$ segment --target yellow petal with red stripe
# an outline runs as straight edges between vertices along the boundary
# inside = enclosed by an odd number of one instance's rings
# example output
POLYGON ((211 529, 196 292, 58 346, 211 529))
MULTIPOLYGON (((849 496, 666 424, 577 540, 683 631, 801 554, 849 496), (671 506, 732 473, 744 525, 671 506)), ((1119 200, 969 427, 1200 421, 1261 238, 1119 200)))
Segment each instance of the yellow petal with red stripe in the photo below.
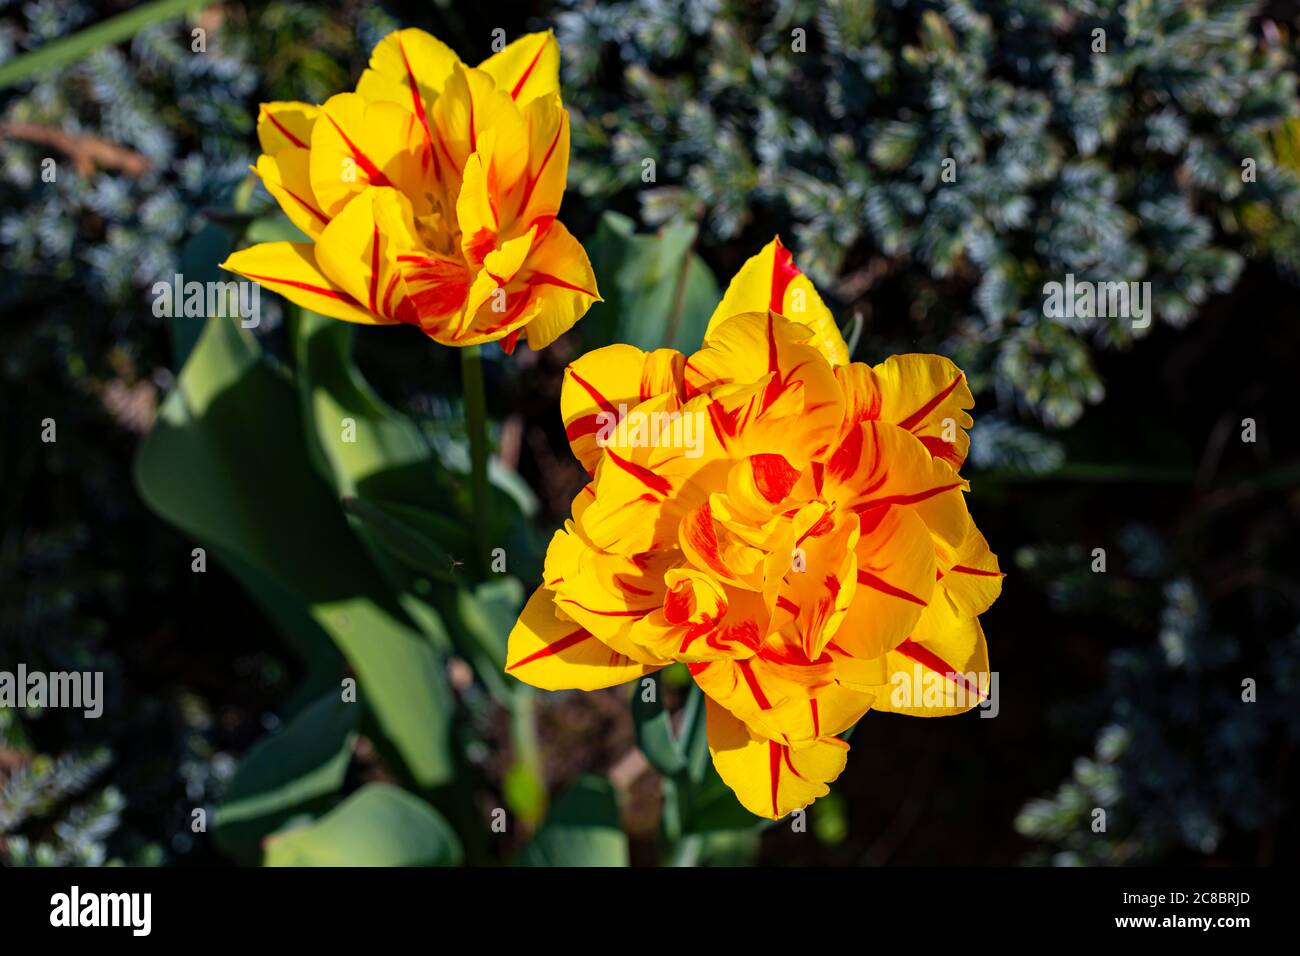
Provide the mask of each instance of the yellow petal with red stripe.
POLYGON ((508 639, 506 672, 533 686, 548 690, 592 690, 618 685, 655 671, 657 667, 637 663, 616 652, 574 622, 557 616, 550 591, 540 587, 529 599, 508 639))
POLYGON ((926 609, 910 638, 885 656, 891 680, 877 689, 874 710, 926 717, 949 716, 968 711, 990 696, 991 684, 987 647, 978 618, 958 616, 947 600, 936 600, 926 609))
POLYGON ((316 243, 316 258, 323 272, 371 312, 390 321, 411 317, 413 307, 407 304, 408 288, 399 267, 399 256, 416 244, 410 205, 405 196, 393 189, 369 187, 348 204, 322 232, 316 243))
POLYGON ((865 515, 876 509, 892 505, 913 508, 937 538, 951 546, 958 546, 964 541, 971 521, 963 495, 966 484, 945 460, 933 458, 919 439, 897 426, 877 421, 867 421, 850 430, 840 445, 827 461, 823 481, 823 492, 843 506, 865 515))
POLYGON ((939 569, 943 576, 938 585, 958 613, 963 616, 976 616, 988 609, 1000 594, 1004 575, 999 569, 997 558, 991 551, 983 535, 972 521, 966 538, 960 548, 953 551, 942 547, 938 547, 939 569))
POLYGON ((313 243, 274 242, 260 244, 235 252, 220 267, 255 281, 301 306, 326 316, 361 324, 386 324, 390 321, 373 315, 342 288, 326 277, 318 266, 313 243))
POLYGON ((544 226, 558 214, 566 186, 570 148, 570 123, 568 114, 561 104, 558 94, 536 97, 523 111, 528 133, 528 160, 521 183, 510 184, 509 209, 503 216, 503 231, 508 235, 516 234, 534 225, 544 226))
POLYGON ((662 606, 666 590, 663 561, 654 561, 653 556, 625 556, 598 550, 583 538, 572 521, 556 532, 547 551, 544 572, 545 585, 553 592, 556 608, 616 650, 643 663, 663 665, 667 661, 634 645, 629 636, 634 622, 662 606))
POLYGON ((462 178, 468 158, 479 150, 481 139, 492 129, 505 151, 496 160, 502 174, 502 183, 512 183, 519 176, 527 157, 528 133, 522 112, 507 94, 496 89, 491 77, 482 71, 457 65, 452 71, 431 112, 430 123, 441 168, 451 171, 454 182, 462 178))
POLYGON ((812 331, 769 311, 737 315, 717 324, 706 335, 704 346, 687 360, 684 379, 687 397, 707 393, 717 400, 709 415, 719 437, 733 458, 779 450, 794 468, 801 469, 828 448, 838 434, 843 416, 843 396, 831 367, 809 341, 812 331), (723 399, 723 385, 736 385, 732 402, 723 399), (751 402, 740 390, 752 388, 757 400, 751 402), (783 421, 781 413, 798 419, 797 426, 788 419, 783 421))
POLYGON ((544 348, 569 329, 582 317, 594 302, 601 301, 594 273, 585 249, 561 222, 554 221, 531 250, 518 278, 528 287, 533 305, 531 317, 525 326, 529 347, 535 350, 544 348))
POLYGON ((828 784, 837 778, 845 766, 849 744, 833 736, 820 738, 812 746, 798 750, 755 734, 741 721, 711 700, 707 698, 707 734, 710 751, 719 774, 749 811, 765 818, 779 819, 829 792, 828 784))
POLYGON ((856 584, 851 605, 834 639, 845 653, 861 659, 875 658, 894 648, 910 634, 934 594, 936 570, 933 539, 924 521, 913 510, 899 506, 890 506, 863 514, 861 521, 861 535, 857 544, 856 584))
POLYGON ((355 91, 370 100, 387 100, 406 106, 423 120, 426 110, 443 88, 454 67, 461 62, 456 53, 435 37, 418 28, 408 28, 388 34, 377 44, 372 52, 368 69, 364 71, 355 91))
MULTIPOLYGON (((777 614, 773 623, 778 627, 786 626, 782 614, 789 615, 789 627, 809 659, 819 659, 825 646, 846 623, 852 625, 853 610, 860 601, 858 583, 864 579, 855 550, 859 543, 860 523, 857 516, 849 512, 832 513, 821 515, 809 514, 806 520, 813 523, 796 538, 790 569, 784 574, 777 600, 777 614)), ((809 511, 820 511, 820 506, 810 506, 809 511)), ((873 630, 877 626, 874 621, 869 625, 873 630)), ((796 528, 802 523, 796 518, 796 528)))
POLYGON ((811 689, 805 697, 792 697, 766 715, 769 735, 788 744, 797 751, 805 748, 819 739, 840 734, 854 725, 870 710, 875 698, 875 693, 855 688, 838 682, 811 689))
POLYGON ((306 103, 291 101, 275 101, 261 104, 257 124, 257 133, 263 153, 274 155, 289 149, 308 150, 314 125, 319 115, 319 107, 306 103))
POLYGON ((932 454, 947 461, 958 470, 964 462, 969 446, 969 437, 966 431, 974 422, 966 410, 973 407, 974 401, 964 374, 952 361, 942 356, 925 354, 905 354, 892 356, 873 368, 880 399, 879 419, 894 424, 918 437, 932 454))
POLYGON ((312 191, 309 168, 309 156, 307 150, 289 149, 274 155, 264 154, 259 157, 255 169, 264 186, 277 201, 291 222, 309 236, 317 238, 331 218, 321 210, 312 191))
POLYGON ((415 115, 407 108, 389 101, 371 101, 355 93, 333 95, 321 108, 321 116, 313 127, 310 152, 310 175, 313 192, 322 210, 331 217, 338 215, 349 200, 369 186, 396 188, 410 199, 417 215, 428 213, 427 186, 420 158, 425 146, 425 135, 415 115))
POLYGON ((745 263, 733 278, 723 298, 711 317, 705 336, 707 340, 716 327, 732 317, 741 313, 771 310, 811 329, 813 333, 810 344, 820 350, 833 367, 846 364, 849 360, 848 349, 831 314, 813 285, 795 265, 792 254, 777 237, 745 263))
POLYGON ((630 409, 655 396, 680 393, 685 357, 675 350, 662 349, 647 353, 631 345, 615 344, 584 354, 566 367, 561 393, 561 412, 572 451, 589 473, 594 471, 601 452, 597 439, 603 432, 608 435, 630 409))
POLYGON ((478 68, 493 78, 498 89, 503 90, 519 103, 525 104, 536 97, 559 92, 559 44, 550 30, 522 36, 479 64, 478 68))

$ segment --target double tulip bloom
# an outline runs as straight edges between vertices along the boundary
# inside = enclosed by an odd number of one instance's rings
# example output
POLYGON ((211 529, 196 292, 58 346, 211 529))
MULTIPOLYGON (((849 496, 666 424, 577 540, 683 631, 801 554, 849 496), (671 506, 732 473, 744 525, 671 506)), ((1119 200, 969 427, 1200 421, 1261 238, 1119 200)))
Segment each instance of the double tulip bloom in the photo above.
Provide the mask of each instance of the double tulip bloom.
POLYGON ((558 93, 559 48, 551 33, 526 35, 471 69, 445 45, 425 32, 409 28, 389 35, 377 47, 354 92, 335 95, 320 106, 294 102, 264 103, 256 127, 263 151, 255 168, 265 186, 310 241, 264 243, 233 254, 223 267, 260 283, 304 307, 337 319, 366 324, 411 323, 442 344, 465 346, 501 339, 509 352, 522 332, 532 348, 543 348, 575 323, 599 295, 584 247, 556 219, 565 187, 569 152, 569 120, 558 93))
POLYGON ((966 456, 972 399, 963 373, 944 357, 897 355, 874 367, 852 362, 828 310, 778 239, 742 267, 710 321, 701 350, 692 355, 614 345, 586 354, 567 369, 560 402, 573 451, 593 477, 574 500, 572 517, 549 543, 542 586, 532 595, 509 639, 507 672, 539 688, 591 690, 639 678, 673 662, 684 662, 706 697, 708 742, 717 771, 751 813, 777 819, 814 801, 844 768, 849 747, 839 736, 870 709, 923 716, 959 713, 979 704, 990 688, 987 649, 978 618, 1001 591, 998 563, 968 513, 959 470, 966 456), (687 420, 698 423, 701 440, 689 445, 673 437, 688 434, 687 420))

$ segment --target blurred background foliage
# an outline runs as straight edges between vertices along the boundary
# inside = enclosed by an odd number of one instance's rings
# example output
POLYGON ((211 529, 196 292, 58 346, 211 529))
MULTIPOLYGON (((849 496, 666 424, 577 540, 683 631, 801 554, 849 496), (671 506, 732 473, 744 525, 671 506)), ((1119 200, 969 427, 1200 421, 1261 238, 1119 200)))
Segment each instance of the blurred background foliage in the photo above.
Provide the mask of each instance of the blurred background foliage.
MULTIPOLYGON (((0 710, 0 863, 385 863, 1267 863, 1294 851, 1300 645, 1300 449, 1292 416, 1300 228, 1300 108, 1295 95, 1298 15, 1293 2, 725 2, 560 0, 502 7, 403 1, 163 4, 176 14, 0 91, 0 481, 0 668, 103 669, 109 698, 99 721, 62 711, 0 710), (591 694, 536 694, 500 673, 505 634, 584 475, 569 453, 556 407, 564 363, 611 340, 692 349, 728 277, 776 231, 786 238, 869 363, 899 351, 940 350, 965 366, 976 391, 972 507, 1009 576, 985 623, 1003 694, 997 719, 924 722, 875 714, 856 727, 848 770, 799 831, 746 818, 702 758, 698 699, 675 668, 653 685, 591 694), (354 83, 377 39, 400 24, 428 28, 473 62, 490 52, 492 30, 557 29, 574 135, 565 221, 588 246, 606 302, 545 353, 487 351, 498 527, 510 574, 485 576, 472 566, 457 357, 406 328, 358 333, 263 297, 261 326, 153 317, 150 286, 179 272, 202 281, 235 243, 281 234, 285 224, 249 175, 258 101, 323 98, 354 83), (1043 317, 1042 284, 1067 274, 1152 282, 1155 323, 1043 317), (336 420, 358 421, 358 444, 340 445, 336 420), (339 701, 341 680, 354 680, 358 708, 339 701), (58 442, 38 441, 44 419, 56 421, 58 442), (57 160, 56 182, 40 179, 44 158, 57 160)), ((0 66, 131 6, 103 0, 0 1, 0 66)))

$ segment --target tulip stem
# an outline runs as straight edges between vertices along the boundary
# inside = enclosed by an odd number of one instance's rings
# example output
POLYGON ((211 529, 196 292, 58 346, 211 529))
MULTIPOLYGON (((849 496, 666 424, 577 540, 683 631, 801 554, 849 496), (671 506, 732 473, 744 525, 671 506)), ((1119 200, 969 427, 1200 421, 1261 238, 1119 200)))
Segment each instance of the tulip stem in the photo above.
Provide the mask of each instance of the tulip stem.
POLYGON ((486 573, 489 567, 489 539, 491 531, 488 472, 488 453, 486 403, 481 346, 475 345, 461 348, 462 374, 465 419, 469 442, 472 510, 477 557, 481 572, 486 573))

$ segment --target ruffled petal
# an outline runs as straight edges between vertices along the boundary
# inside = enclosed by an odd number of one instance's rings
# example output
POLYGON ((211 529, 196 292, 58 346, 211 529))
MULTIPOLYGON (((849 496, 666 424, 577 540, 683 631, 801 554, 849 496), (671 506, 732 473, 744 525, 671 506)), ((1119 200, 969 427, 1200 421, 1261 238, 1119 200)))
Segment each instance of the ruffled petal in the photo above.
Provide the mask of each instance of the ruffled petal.
POLYGON ((523 35, 478 65, 479 69, 493 78, 498 89, 505 91, 514 100, 524 104, 537 97, 559 92, 559 73, 560 49, 553 33, 549 31, 523 35))
POLYGON ((723 298, 711 317, 705 336, 707 340, 715 329, 733 316, 748 312, 772 311, 811 329, 810 344, 820 350, 833 367, 849 363, 848 349, 830 313, 813 285, 798 269, 790 252, 777 237, 743 265, 733 278, 723 298))
POLYGON ((577 689, 592 690, 618 685, 655 671, 657 667, 631 661, 570 620, 566 620, 556 614, 551 594, 544 588, 539 588, 528 601, 508 639, 506 672, 538 688, 549 690, 577 689))
POLYGON ((326 316, 361 324, 386 324, 390 321, 373 314, 341 287, 326 277, 318 266, 313 243, 274 242, 260 244, 232 253, 220 267, 257 282, 301 306, 326 316))
POLYGON ((846 764, 849 744, 833 736, 821 737, 811 746, 800 750, 754 734, 746 724, 709 699, 706 716, 709 748, 719 774, 751 813, 771 819, 779 819, 829 792, 828 784, 837 778, 846 764))

